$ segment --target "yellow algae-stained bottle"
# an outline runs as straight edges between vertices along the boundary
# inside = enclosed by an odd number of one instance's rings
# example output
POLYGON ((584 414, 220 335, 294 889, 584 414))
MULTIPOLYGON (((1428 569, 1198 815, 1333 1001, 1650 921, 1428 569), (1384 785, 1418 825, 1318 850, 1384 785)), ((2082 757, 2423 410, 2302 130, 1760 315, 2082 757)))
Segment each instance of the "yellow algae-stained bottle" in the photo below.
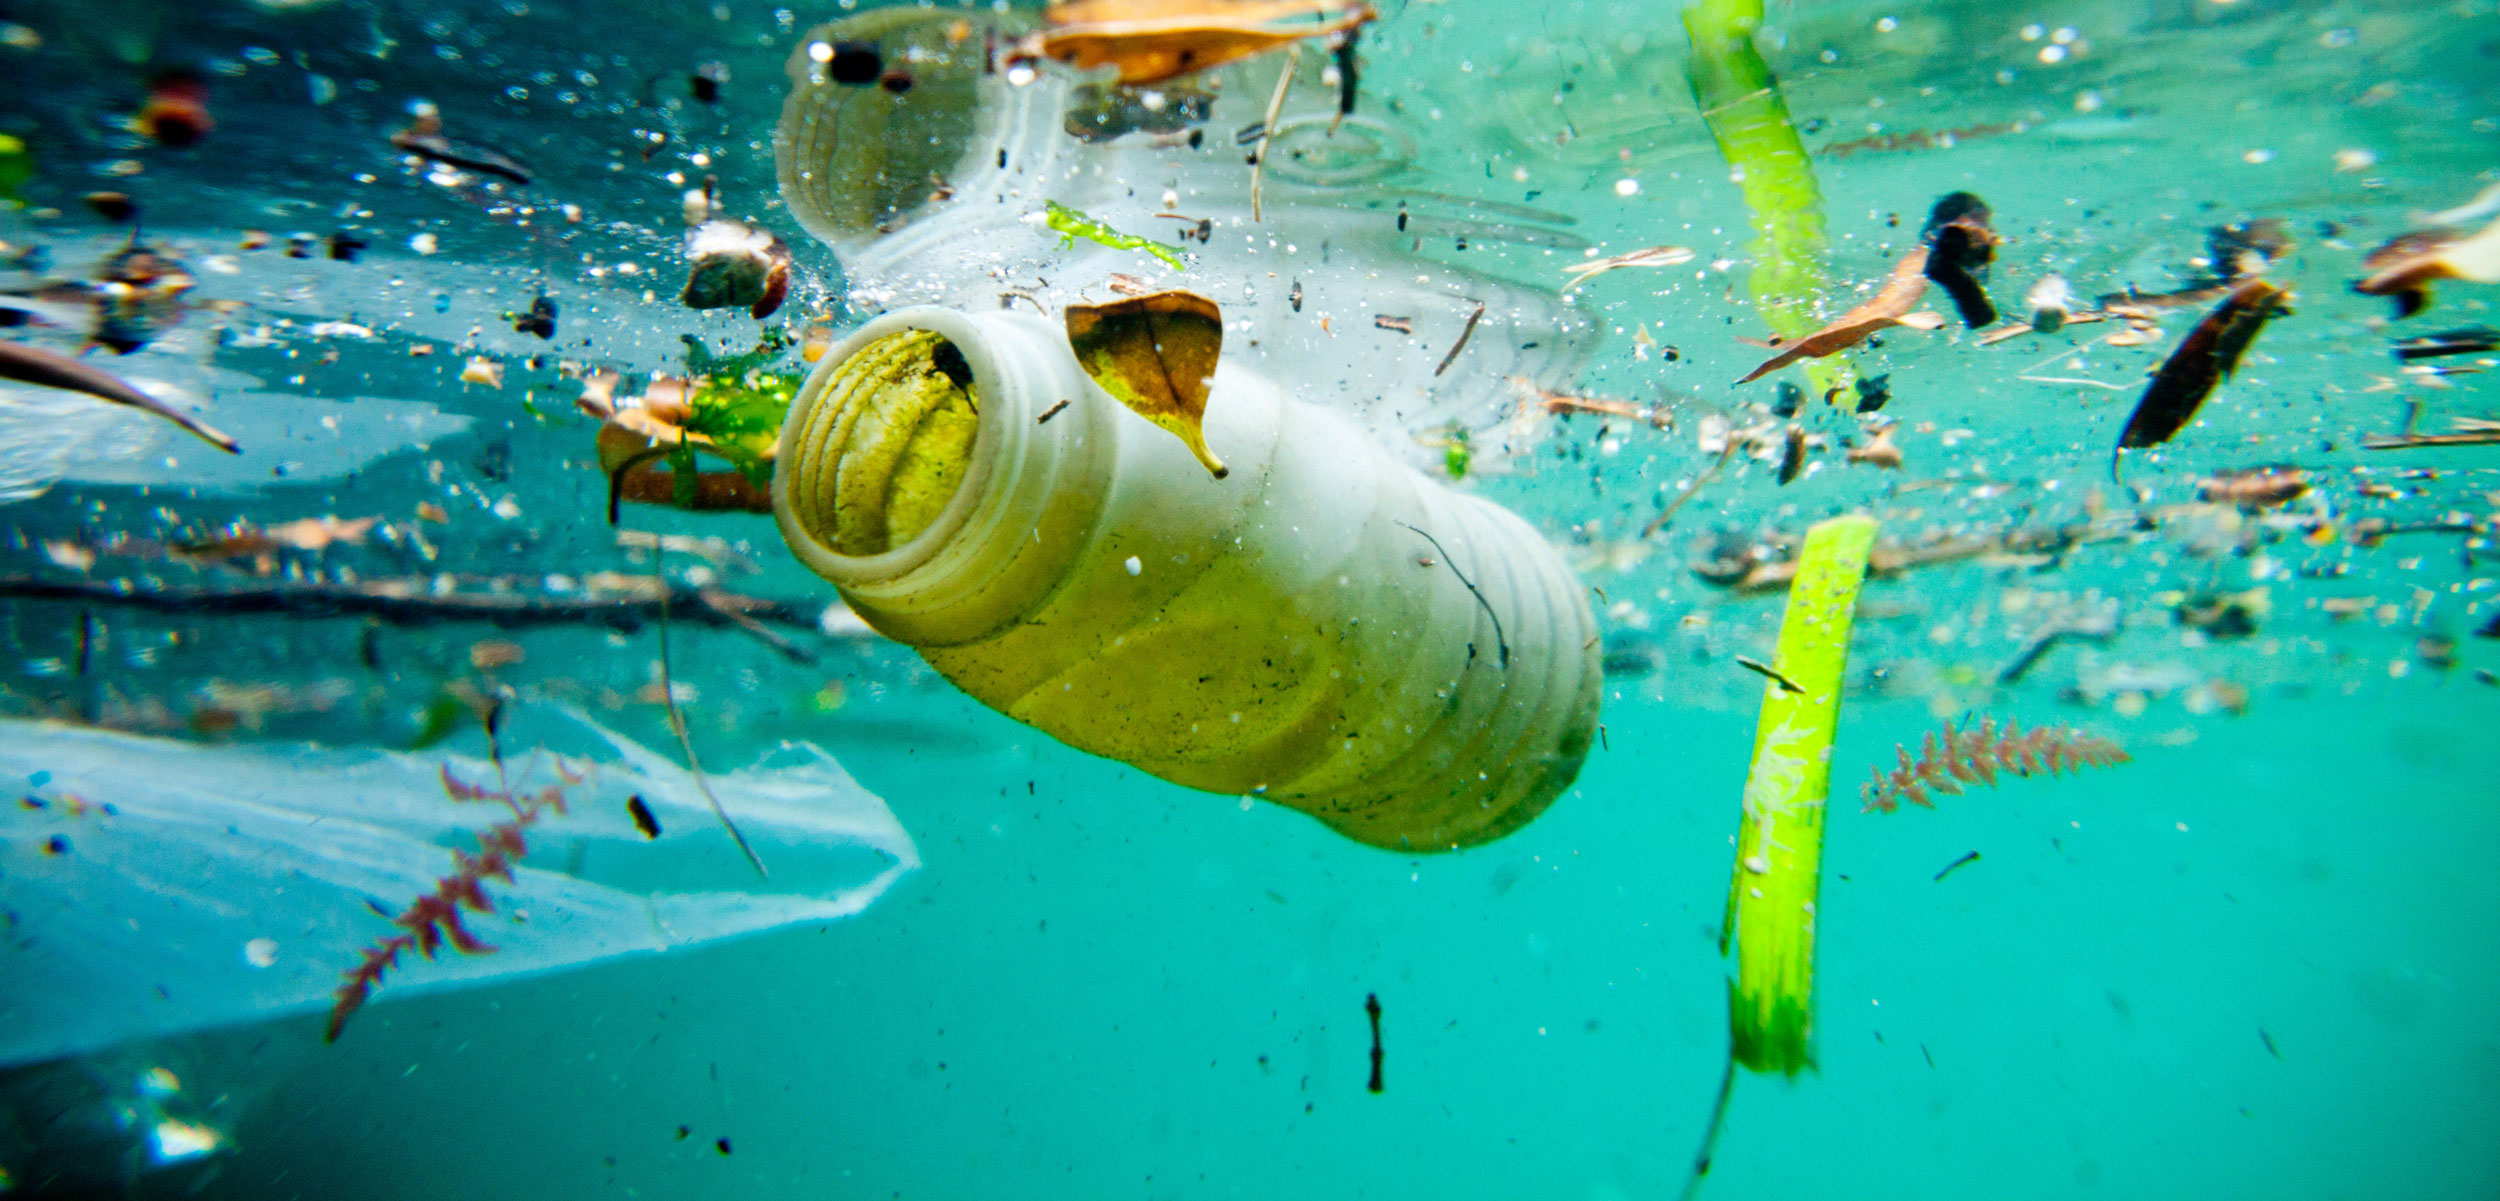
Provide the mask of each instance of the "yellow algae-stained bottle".
POLYGON ((794 50, 774 152, 787 211, 841 261, 841 301, 872 320, 823 354, 787 416, 773 491, 784 538, 873 627, 907 644, 980 701, 1071 744, 1183 785, 1288 804, 1369 845, 1422 852, 1485 843, 1527 823, 1572 781, 1594 733, 1601 681, 1587 597, 1555 550, 1518 517, 1423 473, 1500 475, 1533 446, 1520 397, 1570 382, 1597 331, 1554 292, 1553 255, 1587 249, 1568 216, 1478 195, 1465 170, 1443 174, 1413 152, 1429 128, 1394 110, 1343 115, 1316 54, 1274 121, 1265 110, 1289 57, 1275 54, 1139 90, 1001 62, 1029 14, 887 8, 812 29, 794 50), (1076 361, 1060 312, 1145 288, 1184 288, 1221 305, 1222 340, 1202 433, 1229 472, 1218 480, 1172 435, 1105 393, 1076 361), (1229 132, 1253 121, 1271 129, 1261 212, 1229 132))
POLYGON ((1068 744, 1193 788, 1262 797, 1306 812, 1356 841, 1403 851, 1448 850, 1493 840, 1529 821, 1572 781, 1592 740, 1602 686, 1593 617, 1576 578, 1542 536, 1505 509, 1427 479, 1336 414, 1228 361, 1215 370, 1205 440, 1230 469, 1218 480, 1180 441, 1106 394, 1079 366, 1063 329, 1033 314, 918 307, 879 316, 830 349, 795 399, 783 430, 773 501, 787 544, 874 628, 908 645, 973 697, 1068 744))

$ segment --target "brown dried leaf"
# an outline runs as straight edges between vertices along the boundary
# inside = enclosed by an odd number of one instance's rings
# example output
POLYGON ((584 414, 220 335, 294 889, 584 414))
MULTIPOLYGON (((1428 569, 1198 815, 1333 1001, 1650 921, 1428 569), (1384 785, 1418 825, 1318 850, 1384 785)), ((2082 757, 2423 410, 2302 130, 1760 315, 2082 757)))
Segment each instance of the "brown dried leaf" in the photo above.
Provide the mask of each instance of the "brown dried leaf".
POLYGON ((1800 339, 1750 343, 1781 351, 1738 382, 1746 383, 1808 357, 1826 357, 1855 345, 1885 328, 1900 326, 1929 330, 1940 328, 1945 320, 1935 312, 1911 312, 1927 288, 1926 267, 1930 249, 1922 244, 1900 259, 1884 286, 1870 300, 1848 311, 1841 318, 1800 339))
POLYGON ((1155 83, 1267 51, 1304 38, 1349 31, 1376 18, 1373 8, 1362 0, 1065 0, 1047 6, 1038 44, 1041 55, 1085 69, 1114 64, 1119 69, 1118 84, 1128 86, 1155 83))
POLYGON ((1172 290, 1101 305, 1069 305, 1066 310, 1067 332, 1079 364, 1105 391, 1140 416, 1174 433, 1218 480, 1229 471, 1206 445, 1202 428, 1209 389, 1223 341, 1220 310, 1212 300, 1186 291, 1172 290))

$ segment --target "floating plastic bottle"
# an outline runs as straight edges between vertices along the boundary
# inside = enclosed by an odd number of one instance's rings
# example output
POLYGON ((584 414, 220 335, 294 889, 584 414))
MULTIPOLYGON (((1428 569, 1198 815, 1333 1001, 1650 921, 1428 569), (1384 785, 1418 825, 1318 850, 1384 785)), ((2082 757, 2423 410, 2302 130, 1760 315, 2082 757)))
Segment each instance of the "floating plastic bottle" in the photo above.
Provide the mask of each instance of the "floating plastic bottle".
POLYGON ((908 645, 975 699, 1064 741, 1189 787, 1260 797, 1304 811, 1354 840, 1397 850, 1446 850, 1496 839, 1531 819, 1572 781, 1594 735, 1601 681, 1595 625, 1581 586, 1553 548, 1513 513, 1425 478, 1340 416, 1227 359, 1214 374, 1203 435, 1229 470, 1219 480, 1175 436, 1122 405, 1084 373, 1059 326, 1029 313, 920 307, 877 317, 830 349, 794 402, 783 431, 773 500, 785 541, 874 628, 908 645))

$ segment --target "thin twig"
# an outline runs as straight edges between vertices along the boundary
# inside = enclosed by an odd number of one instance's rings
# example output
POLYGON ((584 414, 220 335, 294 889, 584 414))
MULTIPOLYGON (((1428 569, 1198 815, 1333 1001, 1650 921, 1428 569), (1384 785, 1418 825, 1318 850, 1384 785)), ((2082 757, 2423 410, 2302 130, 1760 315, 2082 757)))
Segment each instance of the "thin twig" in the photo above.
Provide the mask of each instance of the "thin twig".
POLYGON ((1434 375, 1437 378, 1445 372, 1464 349, 1481 319, 1487 310, 1487 306, 1482 302, 1478 302, 1469 316, 1458 338, 1436 368, 1434 375))
POLYGON ((1703 486, 1713 481, 1721 473, 1737 447, 1737 440, 1731 432, 1718 459, 1681 494, 1658 514, 1643 528, 1641 537, 1645 539, 1658 533, 1682 506, 1696 495, 1703 486))
POLYGON ((1711 1167, 1717 1139, 1721 1131, 1731 1098, 1737 1065, 1731 1049, 1702 1140, 1693 1162, 1690 1175, 1680 1195, 1682 1201, 1693 1201, 1711 1167))
POLYGON ((1300 46, 1296 43, 1288 46, 1285 66, 1280 76, 1266 111, 1256 149, 1250 188, 1253 222, 1261 221, 1263 172, 1271 139, 1292 78, 1298 67, 1300 46))
POLYGON ((1432 535, 1417 527, 1401 521, 1399 524, 1417 533, 1433 546, 1442 561, 1468 590, 1492 622, 1496 635, 1500 666, 1506 670, 1510 657, 1510 650, 1497 613, 1474 582, 1462 572, 1446 550, 1432 535))
MULTIPOLYGON (((704 776, 675 696, 670 660, 668 586, 662 575, 658 629, 660 681, 666 713, 672 730, 686 758, 689 772, 697 788, 744 856, 762 878, 769 880, 768 870, 710 788, 704 776)), ((654 547, 654 574, 659 577, 664 569, 665 547, 654 547)))

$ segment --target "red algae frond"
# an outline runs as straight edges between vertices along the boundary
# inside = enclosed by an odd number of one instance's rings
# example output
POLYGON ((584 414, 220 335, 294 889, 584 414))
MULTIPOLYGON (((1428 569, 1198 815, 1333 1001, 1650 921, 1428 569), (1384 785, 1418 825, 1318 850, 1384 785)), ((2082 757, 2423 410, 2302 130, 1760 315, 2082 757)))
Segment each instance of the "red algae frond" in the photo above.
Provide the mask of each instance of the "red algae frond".
POLYGON ((1994 786, 2000 770, 2022 778, 2044 772, 2053 775, 2087 766, 2106 767, 2132 760, 2117 743, 2064 726, 2037 727, 2026 732, 2011 720, 2001 727, 1984 717, 1976 730, 1962 731, 1952 724, 1927 735, 1916 759, 1906 746, 1896 748, 1899 766, 1889 771, 1878 766, 1862 789, 1863 811, 1895 812, 1902 800, 1933 808, 1929 792, 1961 796, 1966 782, 1994 786))

